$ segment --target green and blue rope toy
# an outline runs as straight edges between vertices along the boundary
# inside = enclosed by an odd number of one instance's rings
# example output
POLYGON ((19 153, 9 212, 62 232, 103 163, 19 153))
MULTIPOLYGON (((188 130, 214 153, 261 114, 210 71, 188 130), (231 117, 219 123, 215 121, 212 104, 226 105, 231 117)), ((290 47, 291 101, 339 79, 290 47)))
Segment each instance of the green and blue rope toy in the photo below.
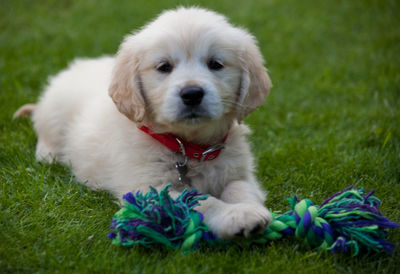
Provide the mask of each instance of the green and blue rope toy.
MULTIPOLYGON (((367 193, 362 189, 356 189, 351 186, 333 195, 318 206, 308 199, 300 200, 296 197, 288 199, 290 206, 290 210, 283 214, 273 213, 273 220, 270 226, 261 234, 235 243, 241 245, 264 244, 270 241, 279 239, 286 235, 294 235, 298 238, 303 239, 309 246, 333 252, 350 252, 356 256, 360 250, 392 253, 394 245, 386 240, 389 229, 398 228, 398 224, 389 220, 379 212, 380 200, 373 195, 374 191, 367 193)), ((113 217, 111 227, 113 231, 108 236, 114 244, 125 246, 141 245, 146 247, 163 245, 172 250, 192 250, 202 243, 210 245, 234 244, 225 240, 217 239, 204 222, 202 214, 194 209, 201 200, 205 200, 209 196, 200 194, 195 190, 186 190, 175 200, 171 198, 168 192, 169 185, 159 192, 151 187, 149 192, 144 195, 141 191, 124 195, 124 206, 113 217)))

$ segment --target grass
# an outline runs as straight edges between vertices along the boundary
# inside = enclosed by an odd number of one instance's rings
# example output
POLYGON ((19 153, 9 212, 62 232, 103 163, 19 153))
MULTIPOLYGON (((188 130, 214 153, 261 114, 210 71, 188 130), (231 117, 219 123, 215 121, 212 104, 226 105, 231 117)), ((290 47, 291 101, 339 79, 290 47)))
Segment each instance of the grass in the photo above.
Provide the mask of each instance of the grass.
MULTIPOLYGON (((248 273, 317 273, 321 272, 374 273, 396 273, 400 267, 400 250, 397 246, 393 254, 364 254, 356 258, 344 255, 331 255, 311 250, 294 239, 281 240, 264 247, 241 250, 236 248, 218 249, 203 248, 188 254, 163 250, 127 249, 112 246, 106 237, 111 217, 118 207, 107 193, 91 191, 77 183, 67 166, 36 163, 34 156, 36 137, 28 119, 12 120, 12 114, 22 104, 36 101, 46 82, 47 77, 64 68, 76 56, 96 56, 115 53, 123 36, 152 18, 163 9, 177 6, 179 1, 101 1, 89 0, 85 1, 49 0, 38 1, 2 0, 0 4, 0 185, 0 272, 66 272, 225 273, 235 272, 248 273)), ((246 121, 254 130, 250 138, 258 163, 258 178, 269 191, 267 206, 275 210, 287 210, 285 198, 296 194, 300 197, 309 197, 318 203, 331 194, 351 184, 368 189, 375 189, 383 202, 381 209, 392 220, 400 222, 400 18, 400 6, 398 1, 297 1, 251 0, 195 1, 185 0, 186 5, 196 4, 216 10, 229 16, 234 23, 245 26, 253 32, 259 41, 274 83, 274 88, 265 105, 251 115, 246 121)), ((391 241, 400 244, 400 231, 393 231, 388 235, 391 241)))

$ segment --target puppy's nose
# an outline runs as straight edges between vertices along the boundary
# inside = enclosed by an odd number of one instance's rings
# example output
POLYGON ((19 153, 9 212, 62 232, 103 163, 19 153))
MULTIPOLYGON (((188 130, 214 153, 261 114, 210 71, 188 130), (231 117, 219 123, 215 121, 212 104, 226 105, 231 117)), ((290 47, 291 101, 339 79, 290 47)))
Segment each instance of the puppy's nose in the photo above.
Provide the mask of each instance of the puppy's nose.
POLYGON ((190 87, 186 87, 184 88, 180 91, 180 95, 184 104, 190 106, 195 106, 200 104, 204 95, 204 91, 201 87, 191 86, 190 87))

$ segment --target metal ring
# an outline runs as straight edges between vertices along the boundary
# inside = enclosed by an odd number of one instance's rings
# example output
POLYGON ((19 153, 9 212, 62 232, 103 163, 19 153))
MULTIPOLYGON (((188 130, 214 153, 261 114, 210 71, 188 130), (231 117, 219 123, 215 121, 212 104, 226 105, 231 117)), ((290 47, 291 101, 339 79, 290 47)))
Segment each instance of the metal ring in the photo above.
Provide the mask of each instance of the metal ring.
POLYGON ((182 141, 177 138, 175 138, 178 143, 180 147, 180 150, 184 158, 184 159, 183 163, 179 163, 179 162, 177 163, 181 166, 185 166, 187 164, 188 160, 188 158, 186 154, 185 148, 182 142, 182 141))

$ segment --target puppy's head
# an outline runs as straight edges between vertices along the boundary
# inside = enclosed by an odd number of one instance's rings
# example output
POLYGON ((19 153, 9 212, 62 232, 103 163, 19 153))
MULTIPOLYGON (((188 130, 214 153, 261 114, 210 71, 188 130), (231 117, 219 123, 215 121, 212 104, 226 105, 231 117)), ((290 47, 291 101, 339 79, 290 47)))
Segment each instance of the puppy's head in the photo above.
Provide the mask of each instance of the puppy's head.
POLYGON ((196 8, 178 8, 180 9, 165 12, 137 33, 127 36, 122 44, 118 53, 109 92, 119 111, 136 123, 145 123, 183 131, 195 128, 220 127, 236 119, 240 121, 250 112, 261 105, 271 86, 270 80, 263 65, 263 59, 253 37, 244 30, 230 25, 224 17, 213 12, 196 8))

